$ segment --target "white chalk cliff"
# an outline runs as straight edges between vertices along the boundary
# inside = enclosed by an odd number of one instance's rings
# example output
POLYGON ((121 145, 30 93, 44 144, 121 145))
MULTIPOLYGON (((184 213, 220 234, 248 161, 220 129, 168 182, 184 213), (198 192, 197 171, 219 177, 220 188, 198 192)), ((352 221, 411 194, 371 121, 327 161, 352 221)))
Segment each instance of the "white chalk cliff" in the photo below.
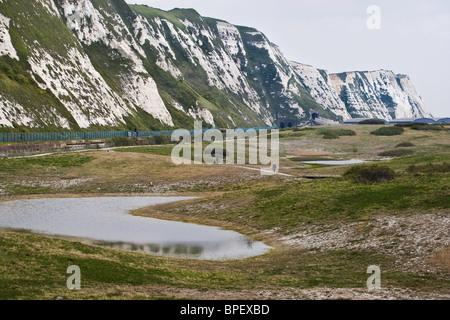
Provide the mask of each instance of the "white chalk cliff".
POLYGON ((276 125, 279 119, 288 118, 297 119, 299 123, 308 123, 312 109, 329 119, 340 121, 356 117, 377 117, 387 119, 430 116, 424 102, 408 77, 388 71, 354 72, 335 74, 286 59, 281 50, 262 33, 252 28, 236 26, 220 20, 202 17, 194 10, 175 9, 167 12, 144 6, 128 6, 123 0, 0 0, 0 126, 51 127, 77 129, 93 127, 120 128, 139 126, 149 129, 169 128, 184 125, 194 118, 202 119, 211 126, 257 126, 276 125))

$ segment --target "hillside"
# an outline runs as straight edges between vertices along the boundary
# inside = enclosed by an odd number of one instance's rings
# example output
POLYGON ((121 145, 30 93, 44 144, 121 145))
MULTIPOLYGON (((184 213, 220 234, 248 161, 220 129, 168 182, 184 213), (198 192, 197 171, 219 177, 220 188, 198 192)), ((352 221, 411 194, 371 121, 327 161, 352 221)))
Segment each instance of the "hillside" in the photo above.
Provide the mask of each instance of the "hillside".
MULTIPOLYGON (((0 131, 16 130, 107 129, 161 129, 192 126, 192 118, 199 118, 211 126, 224 127, 277 125, 280 118, 296 119, 297 124, 309 123, 312 109, 328 119, 341 121, 353 117, 416 117, 429 116, 424 103, 407 77, 394 75, 389 71, 377 71, 371 82, 352 82, 341 75, 330 75, 325 71, 289 61, 278 47, 259 31, 250 27, 235 26, 221 20, 203 17, 192 9, 177 9, 164 11, 140 5, 128 5, 122 0, 2 0, 0 4, 0 131)), ((368 78, 368 73, 359 73, 355 81, 368 78)))

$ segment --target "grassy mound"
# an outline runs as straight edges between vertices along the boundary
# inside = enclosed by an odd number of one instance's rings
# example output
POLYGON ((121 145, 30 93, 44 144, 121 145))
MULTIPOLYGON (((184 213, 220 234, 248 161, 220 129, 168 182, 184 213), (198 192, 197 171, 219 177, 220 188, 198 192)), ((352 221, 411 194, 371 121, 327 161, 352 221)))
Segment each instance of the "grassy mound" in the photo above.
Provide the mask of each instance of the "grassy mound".
POLYGON ((400 157, 413 154, 414 152, 413 150, 405 149, 398 149, 396 150, 391 150, 382 152, 378 154, 379 156, 386 157, 400 157))
POLYGON ((401 135, 404 131, 405 130, 401 127, 397 126, 390 126, 386 127, 382 127, 376 130, 371 132, 372 135, 383 136, 390 136, 401 135))
POLYGON ((416 146, 412 143, 408 142, 403 142, 398 144, 394 147, 398 148, 407 147, 411 147, 416 146))
POLYGON ((326 129, 320 131, 319 134, 321 134, 324 139, 337 139, 342 136, 355 136, 356 134, 356 132, 352 130, 348 129, 326 129))
POLYGON ((386 123, 382 120, 370 119, 366 120, 364 120, 359 122, 359 124, 364 125, 382 125, 386 123))
POLYGON ((389 181, 393 180, 395 177, 395 172, 390 168, 386 166, 376 165, 364 165, 360 166, 354 166, 349 169, 344 173, 344 177, 350 178, 350 179, 355 181, 355 182, 367 184, 374 183, 389 181))

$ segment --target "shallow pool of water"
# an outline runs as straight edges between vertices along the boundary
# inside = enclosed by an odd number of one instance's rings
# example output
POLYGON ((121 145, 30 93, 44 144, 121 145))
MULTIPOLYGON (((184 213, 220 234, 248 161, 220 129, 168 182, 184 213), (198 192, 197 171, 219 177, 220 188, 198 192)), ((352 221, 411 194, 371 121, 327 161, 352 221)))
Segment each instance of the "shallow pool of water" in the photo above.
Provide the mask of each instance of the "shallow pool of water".
POLYGON ((188 197, 98 197, 94 198, 66 198, 34 199, 10 201, 0 203, 0 228, 30 231, 35 233, 75 238, 80 241, 120 249, 150 253, 156 255, 214 260, 223 259, 241 259, 266 253, 271 249, 263 243, 254 241, 250 238, 236 232, 213 227, 135 216, 128 213, 133 210, 152 205, 184 200, 193 199, 188 197))
POLYGON ((361 164, 366 162, 368 161, 358 160, 323 160, 319 161, 302 161, 302 163, 309 164, 324 165, 335 166, 342 165, 346 165, 361 164))

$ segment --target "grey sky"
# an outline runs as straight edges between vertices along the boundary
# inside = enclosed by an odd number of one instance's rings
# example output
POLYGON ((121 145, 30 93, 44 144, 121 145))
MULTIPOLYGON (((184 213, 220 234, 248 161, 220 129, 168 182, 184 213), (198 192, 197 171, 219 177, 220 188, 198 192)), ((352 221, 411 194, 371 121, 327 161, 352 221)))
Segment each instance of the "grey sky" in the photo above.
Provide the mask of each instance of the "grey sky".
POLYGON ((125 0, 129 3, 139 3, 166 10, 176 8, 195 8, 201 15, 222 19, 234 24, 254 27, 266 34, 270 40, 279 46, 287 58, 296 61, 334 72, 384 69, 409 75, 434 116, 441 117, 450 115, 450 0, 322 0, 309 1, 299 0, 229 0, 223 1, 201 0, 125 0), (366 9, 371 5, 378 5, 381 11, 381 30, 369 30, 366 23, 369 16, 366 9))

